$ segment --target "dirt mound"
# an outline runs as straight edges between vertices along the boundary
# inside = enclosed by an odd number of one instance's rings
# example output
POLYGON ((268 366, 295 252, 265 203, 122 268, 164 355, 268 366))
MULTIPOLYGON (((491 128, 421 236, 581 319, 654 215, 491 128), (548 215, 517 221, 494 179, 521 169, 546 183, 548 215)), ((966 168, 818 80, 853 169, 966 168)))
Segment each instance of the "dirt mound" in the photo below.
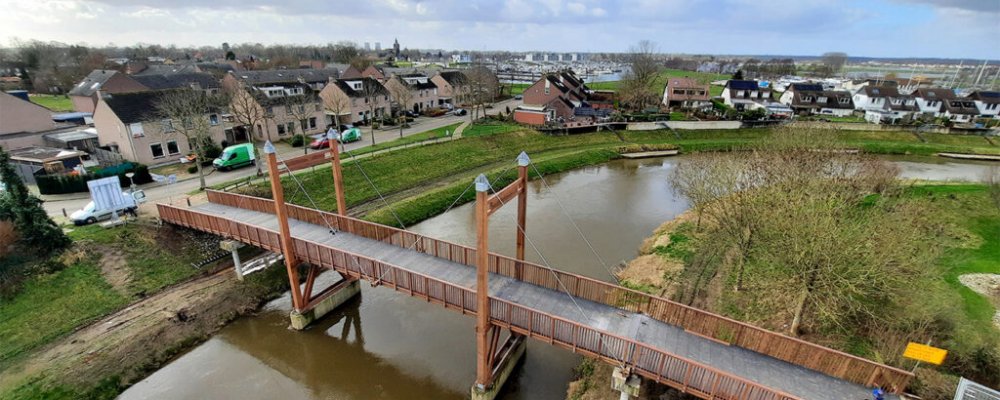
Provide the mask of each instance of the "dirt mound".
POLYGON ((1000 274, 974 273, 976 274, 966 274, 959 277, 960 282, 974 291, 988 298, 998 309, 994 316, 993 321, 996 326, 1000 329, 1000 274))
POLYGON ((102 275, 109 284, 117 291, 128 296, 127 286, 131 280, 131 275, 124 252, 116 249, 109 249, 104 251, 99 261, 102 275))

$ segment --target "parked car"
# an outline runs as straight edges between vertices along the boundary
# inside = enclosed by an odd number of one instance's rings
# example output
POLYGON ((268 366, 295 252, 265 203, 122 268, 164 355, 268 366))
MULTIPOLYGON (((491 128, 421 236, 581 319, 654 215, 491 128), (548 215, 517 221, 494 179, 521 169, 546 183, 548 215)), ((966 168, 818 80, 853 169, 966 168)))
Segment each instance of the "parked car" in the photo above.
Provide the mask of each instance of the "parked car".
POLYGON ((415 118, 419 116, 419 114, 415 112, 408 110, 406 111, 405 112, 405 116, 409 118, 415 118))
POLYGON ((123 201, 123 205, 119 208, 115 210, 97 210, 93 200, 81 209, 74 212, 70 215, 71 221, 76 225, 83 225, 92 224, 102 220, 110 219, 115 213, 119 214, 131 214, 135 215, 136 210, 140 204, 145 203, 145 193, 141 190, 136 190, 133 192, 122 192, 123 201))
POLYGON ((515 95, 514 98, 516 100, 523 100, 523 95, 519 94, 520 95, 515 95))
POLYGON ((213 161, 213 165, 216 169, 225 171, 249 165, 254 165, 256 156, 253 144, 249 143, 236 144, 225 148, 220 156, 213 161))
POLYGON ((453 114, 457 116, 463 116, 467 114, 467 110, 461 108, 457 108, 453 110, 453 114))

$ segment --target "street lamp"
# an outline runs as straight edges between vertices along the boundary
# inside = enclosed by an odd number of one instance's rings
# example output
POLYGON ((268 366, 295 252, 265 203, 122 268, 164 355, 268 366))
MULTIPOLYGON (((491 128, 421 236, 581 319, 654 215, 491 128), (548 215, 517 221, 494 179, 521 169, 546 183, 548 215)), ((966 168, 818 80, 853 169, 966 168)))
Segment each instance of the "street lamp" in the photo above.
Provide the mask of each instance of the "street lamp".
POLYGON ((133 178, 135 174, 134 172, 129 172, 125 174, 128 179, 129 177, 130 183, 130 192, 133 193, 134 193, 135 186, 133 178))

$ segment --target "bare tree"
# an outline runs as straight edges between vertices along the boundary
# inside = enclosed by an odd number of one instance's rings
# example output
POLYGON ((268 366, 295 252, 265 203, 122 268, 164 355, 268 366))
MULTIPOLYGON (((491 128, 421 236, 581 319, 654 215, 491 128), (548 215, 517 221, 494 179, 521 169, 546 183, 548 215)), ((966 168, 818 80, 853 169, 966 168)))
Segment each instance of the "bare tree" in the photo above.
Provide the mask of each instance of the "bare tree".
POLYGON ((323 108, 333 113, 334 121, 333 121, 335 129, 339 130, 340 122, 340 118, 345 112, 349 113, 351 109, 351 99, 345 94, 339 91, 333 91, 332 95, 323 99, 323 108))
POLYGON ((618 91, 619 97, 630 109, 638 111, 657 103, 658 95, 653 91, 653 86, 661 68, 656 56, 657 52, 656 45, 648 40, 643 40, 630 49, 628 57, 629 70, 623 77, 618 91))
MULTIPOLYGON (((301 95, 290 95, 286 93, 283 100, 287 118, 293 122, 299 128, 300 134, 304 135, 308 128, 308 119, 315 115, 317 98, 316 92, 306 85, 300 85, 303 92, 301 95)), ((308 153, 308 145, 303 146, 304 153, 308 153)), ((294 130, 287 132, 293 136, 296 134, 294 130)))
MULTIPOLYGON (((376 111, 379 110, 378 101, 390 95, 383 85, 373 78, 363 78, 361 88, 362 97, 364 98, 369 111, 366 117, 371 125, 371 133, 372 145, 375 145, 375 125, 376 111)), ((383 112, 376 116, 381 118, 385 112, 383 112)))
POLYGON ((842 70, 848 59, 848 54, 841 52, 826 52, 821 57, 821 74, 827 77, 832 76, 838 73, 842 70))
POLYGON ((164 128, 160 134, 166 137, 177 135, 183 137, 189 145, 196 156, 195 160, 200 182, 200 189, 204 189, 206 186, 202 164, 206 159, 207 145, 211 143, 211 123, 207 114, 219 108, 222 103, 216 98, 201 91, 189 89, 184 89, 168 92, 160 96, 155 105, 159 115, 165 120, 164 128))
POLYGON ((413 93, 413 88, 404 80, 398 76, 393 78, 393 81, 387 82, 386 88, 387 88, 393 101, 397 106, 399 110, 399 125, 400 129, 399 134, 401 138, 403 135, 403 129, 406 122, 406 113, 414 96, 413 93))
POLYGON ((495 97, 498 86, 498 81, 492 71, 484 65, 480 64, 468 69, 464 72, 467 79, 467 84, 468 100, 471 105, 470 120, 475 122, 479 117, 480 110, 485 117, 486 105, 492 102, 495 97))
MULTIPOLYGON (((263 97, 258 95, 255 89, 247 85, 238 83, 223 85, 223 92, 229 101, 230 108, 230 113, 238 126, 245 130, 248 142, 253 143, 254 129, 256 127, 258 136, 263 134, 262 125, 266 125, 267 117, 266 110, 259 104, 263 97)), ((270 139, 269 130, 268 131, 268 139, 270 139)))

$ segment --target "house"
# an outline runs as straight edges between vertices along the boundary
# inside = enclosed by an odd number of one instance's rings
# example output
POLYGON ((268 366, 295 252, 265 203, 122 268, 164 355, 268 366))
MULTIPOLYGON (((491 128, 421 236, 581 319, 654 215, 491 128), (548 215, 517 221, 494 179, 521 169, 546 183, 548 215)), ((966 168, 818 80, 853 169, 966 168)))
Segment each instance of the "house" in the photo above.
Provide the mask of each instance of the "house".
POLYGON ((951 89, 937 88, 920 88, 911 93, 916 101, 920 113, 936 117, 943 116, 944 101, 955 99, 955 94, 951 89))
POLYGON ((371 65, 360 71, 353 66, 348 67, 340 76, 341 79, 349 79, 372 78, 377 80, 380 82, 385 82, 386 77, 382 70, 373 65, 371 65))
POLYGON ((229 142, 247 140, 247 134, 254 133, 257 140, 276 140, 296 134, 304 134, 309 135, 321 133, 326 130, 327 120, 320 94, 339 73, 338 69, 301 69, 293 70, 242 71, 228 74, 222 79, 222 86, 230 89, 232 98, 230 104, 230 108, 233 114, 245 113, 243 107, 251 107, 258 111, 250 113, 265 116, 264 121, 257 122, 256 127, 242 126, 235 126, 225 134, 229 142))
POLYGON ((974 102, 978 109, 981 116, 985 117, 1000 118, 1000 92, 994 91, 975 91, 967 97, 974 102))
POLYGON ((450 70, 452 71, 441 71, 430 79, 438 87, 438 105, 451 104, 460 104, 467 100, 469 89, 469 81, 466 75, 460 71, 450 70))
POLYGON ((750 110, 760 108, 765 108, 772 100, 771 90, 766 87, 759 87, 757 81, 751 80, 729 80, 725 85, 721 96, 725 104, 739 111, 750 110))
POLYGON ((335 115, 341 124, 350 123, 354 124, 373 121, 389 115, 391 109, 389 91, 374 78, 358 78, 356 79, 338 79, 326 86, 320 94, 326 109, 326 122, 332 126, 335 122, 335 115))
POLYGON ((913 96, 900 94, 895 83, 886 86, 864 85, 853 96, 855 109, 865 112, 865 120, 874 123, 893 123, 910 116, 914 113, 920 111, 913 96))
POLYGON ((96 106, 98 102, 98 92, 108 94, 134 92, 149 90, 148 88, 131 77, 123 73, 112 70, 94 70, 85 78, 70 90, 68 94, 70 96, 75 111, 82 112, 95 112, 96 106))
POLYGON ((685 78, 669 78, 664 90, 662 104, 670 108, 676 109, 695 110, 702 110, 711 108, 712 104, 710 100, 709 85, 700 83, 694 79, 683 77, 685 78))
MULTIPOLYGON (((177 132, 172 121, 163 118, 157 110, 157 102, 170 91, 145 91, 139 92, 102 95, 97 105, 94 116, 94 122, 100 145, 130 161, 151 165, 171 163, 192 152, 191 147, 184 136, 177 132)), ((226 139, 224 130, 218 114, 207 111, 203 117, 209 120, 210 125, 209 134, 214 143, 220 143, 226 139)))
POLYGON ((514 120, 521 123, 532 125, 540 125, 553 121, 565 122, 576 119, 577 116, 596 117, 605 116, 610 110, 606 108, 595 109, 587 101, 589 97, 589 90, 583 82, 570 70, 544 74, 540 79, 524 90, 523 95, 523 103, 514 112, 514 120))
POLYGON ((46 108, 17 96, 4 92, 0 92, 0 147, 10 150, 23 147, 43 145, 43 134, 57 128, 57 124, 53 121, 51 111, 46 108))
POLYGON ((956 98, 943 101, 943 116, 954 122, 962 122, 964 123, 971 122, 980 114, 975 102, 971 99, 967 98, 956 98))
POLYGON ((798 115, 822 115, 845 116, 851 115, 854 111, 855 107, 849 92, 845 91, 825 90, 821 84, 803 83, 792 83, 779 99, 780 103, 787 105, 798 115))
POLYGON ((401 90, 408 90, 410 93, 410 98, 407 104, 398 104, 397 106, 405 110, 411 110, 415 113, 419 113, 427 109, 435 107, 438 103, 438 90, 436 85, 426 75, 416 73, 410 74, 395 75, 384 83, 386 88, 391 94, 401 90))

